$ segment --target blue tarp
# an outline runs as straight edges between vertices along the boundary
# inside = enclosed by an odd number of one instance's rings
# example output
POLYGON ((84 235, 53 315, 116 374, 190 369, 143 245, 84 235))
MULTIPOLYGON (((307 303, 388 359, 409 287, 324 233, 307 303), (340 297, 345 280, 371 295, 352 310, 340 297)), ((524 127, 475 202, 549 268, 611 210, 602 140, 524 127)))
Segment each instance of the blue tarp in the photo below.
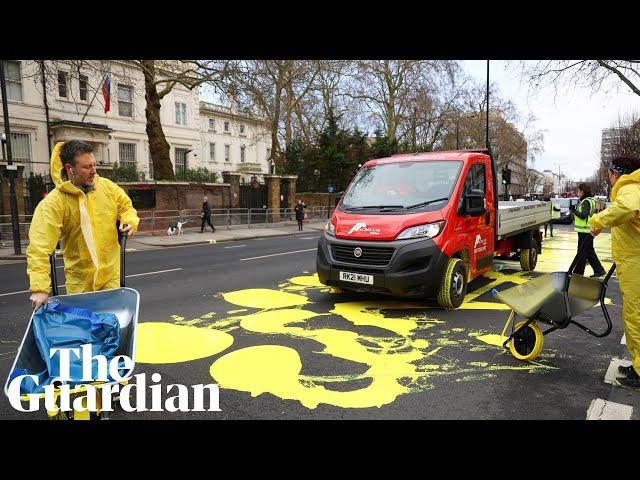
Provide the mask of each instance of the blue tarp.
MULTIPOLYGON (((75 307, 65 306, 60 303, 50 303, 45 306, 41 306, 33 316, 33 329, 38 349, 46 365, 46 370, 39 372, 27 372, 23 369, 15 369, 11 377, 28 374, 38 376, 39 380, 38 387, 29 379, 23 379, 21 386, 21 394, 32 393, 42 393, 45 386, 60 375, 60 356, 59 352, 50 358, 50 349, 55 348, 79 348, 84 344, 91 344, 92 356, 101 355, 106 357, 108 363, 115 355, 119 346, 119 337, 120 327, 117 317, 110 313, 94 313, 89 310, 75 307)), ((82 359, 70 354, 70 374, 71 380, 66 382, 72 386, 82 383, 89 383, 82 380, 82 359)), ((92 361, 92 376, 93 380, 98 380, 98 366, 97 361, 92 361)))

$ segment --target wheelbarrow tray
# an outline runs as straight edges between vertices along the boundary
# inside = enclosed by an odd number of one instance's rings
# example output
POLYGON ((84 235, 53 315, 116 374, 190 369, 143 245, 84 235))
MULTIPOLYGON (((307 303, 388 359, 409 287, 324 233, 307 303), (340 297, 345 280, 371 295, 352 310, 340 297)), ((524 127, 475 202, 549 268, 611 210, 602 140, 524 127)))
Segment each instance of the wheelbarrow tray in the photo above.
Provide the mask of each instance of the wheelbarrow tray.
MULTIPOLYGON (((131 378, 135 365, 135 333, 138 320, 139 294, 135 289, 124 287, 115 289, 68 295, 61 295, 50 297, 49 302, 59 302, 66 306, 84 308, 96 313, 112 313, 117 316, 120 327, 119 338, 121 343, 115 355, 125 355, 132 359, 132 368, 124 375, 122 382, 97 382, 103 384, 123 383, 131 378)), ((17 368, 24 369, 29 373, 38 372, 46 369, 46 364, 41 355, 36 343, 33 326, 33 312, 30 321, 4 387, 4 391, 7 396, 11 373, 17 368)), ((96 382, 88 382, 95 385, 96 382)))
POLYGON ((585 277, 574 273, 571 277, 568 292, 569 307, 570 311, 568 316, 563 291, 569 272, 555 272, 542 275, 523 284, 512 287, 495 294, 495 298, 507 305, 523 318, 546 321, 550 320, 557 324, 563 324, 569 319, 586 311, 599 303, 602 287, 602 281, 598 279, 585 277))

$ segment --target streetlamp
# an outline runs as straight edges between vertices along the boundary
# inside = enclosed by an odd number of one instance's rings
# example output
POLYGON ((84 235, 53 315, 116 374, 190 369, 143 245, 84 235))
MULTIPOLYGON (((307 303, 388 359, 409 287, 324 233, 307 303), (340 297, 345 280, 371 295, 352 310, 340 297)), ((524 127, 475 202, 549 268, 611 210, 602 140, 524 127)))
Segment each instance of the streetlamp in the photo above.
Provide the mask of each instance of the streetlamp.
MULTIPOLYGON (((459 150, 459 129, 460 117, 459 115, 456 119, 456 150, 459 150)), ((468 118, 474 118, 478 116, 475 113, 471 115, 466 115, 463 117, 468 118)))
POLYGON ((568 164, 565 162, 561 163, 555 163, 553 164, 558 166, 558 195, 559 197, 562 192, 561 175, 561 166, 568 164))

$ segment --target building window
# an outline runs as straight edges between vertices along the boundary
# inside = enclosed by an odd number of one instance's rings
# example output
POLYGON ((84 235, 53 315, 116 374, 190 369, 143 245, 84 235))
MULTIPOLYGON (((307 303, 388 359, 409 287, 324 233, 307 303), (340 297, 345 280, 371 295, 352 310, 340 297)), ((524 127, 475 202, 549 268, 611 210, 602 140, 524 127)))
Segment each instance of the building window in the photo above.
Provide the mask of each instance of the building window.
POLYGON ((245 151, 246 147, 245 146, 241 146, 240 151, 241 155, 240 156, 240 162, 244 163, 245 161, 245 151))
POLYGON ((180 148, 175 148, 175 171, 177 179, 185 180, 187 175, 186 175, 188 167, 187 162, 187 155, 188 149, 180 148))
POLYGON ((134 169, 137 167, 136 158, 136 143, 119 143, 119 166, 124 167, 133 167, 134 169))
POLYGON ((215 161, 215 143, 209 143, 209 147, 210 159, 211 161, 215 161))
POLYGON ((118 112, 120 116, 133 117, 133 88, 129 86, 118 84, 118 112))
POLYGON ((149 167, 149 179, 153 179, 154 177, 154 167, 153 162, 151 157, 149 155, 149 163, 148 161, 149 167))
POLYGON ((79 78, 79 86, 80 100, 86 101, 87 99, 88 77, 84 75, 80 75, 79 78))
POLYGON ((240 134, 245 134, 245 125, 241 124, 240 127, 240 134))
POLYGON ((14 61, 6 61, 4 62, 7 91, 7 96, 8 100, 22 102, 22 90, 21 73, 20 62, 14 61))
POLYGON ((67 98, 68 77, 68 73, 63 71, 59 71, 58 74, 58 82, 59 96, 63 98, 67 98))
POLYGON ((209 119, 209 130, 211 130, 215 131, 215 120, 213 119, 209 119))
POLYGON ((186 116, 186 103, 180 101, 176 101, 175 104, 175 108, 176 124, 181 125, 187 125, 186 116))
POLYGON ((229 122, 224 122, 224 131, 228 133, 229 131, 229 122))
POLYGON ((225 146, 225 162, 230 162, 230 146, 231 145, 227 144, 225 146))
POLYGON ((31 170, 30 141, 29 134, 25 133, 11 133, 11 147, 13 160, 17 162, 25 163, 25 174, 29 174, 31 170))

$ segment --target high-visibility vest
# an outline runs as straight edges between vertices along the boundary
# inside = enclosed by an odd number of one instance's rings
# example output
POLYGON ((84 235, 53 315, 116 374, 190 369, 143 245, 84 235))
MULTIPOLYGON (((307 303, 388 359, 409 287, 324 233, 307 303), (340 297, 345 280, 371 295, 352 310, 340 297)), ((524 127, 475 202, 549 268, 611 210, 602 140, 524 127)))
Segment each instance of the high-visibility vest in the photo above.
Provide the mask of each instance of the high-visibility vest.
POLYGON ((554 210, 554 207, 553 202, 550 201, 550 204, 551 218, 554 219, 560 218, 560 214, 561 212, 554 210))
POLYGON ((582 219, 575 215, 574 216, 574 231, 582 233, 590 233, 591 228, 588 224, 588 222, 591 217, 595 212, 595 198, 588 197, 580 202, 576 210, 580 210, 584 202, 588 202, 590 206, 590 213, 586 219, 582 219))

